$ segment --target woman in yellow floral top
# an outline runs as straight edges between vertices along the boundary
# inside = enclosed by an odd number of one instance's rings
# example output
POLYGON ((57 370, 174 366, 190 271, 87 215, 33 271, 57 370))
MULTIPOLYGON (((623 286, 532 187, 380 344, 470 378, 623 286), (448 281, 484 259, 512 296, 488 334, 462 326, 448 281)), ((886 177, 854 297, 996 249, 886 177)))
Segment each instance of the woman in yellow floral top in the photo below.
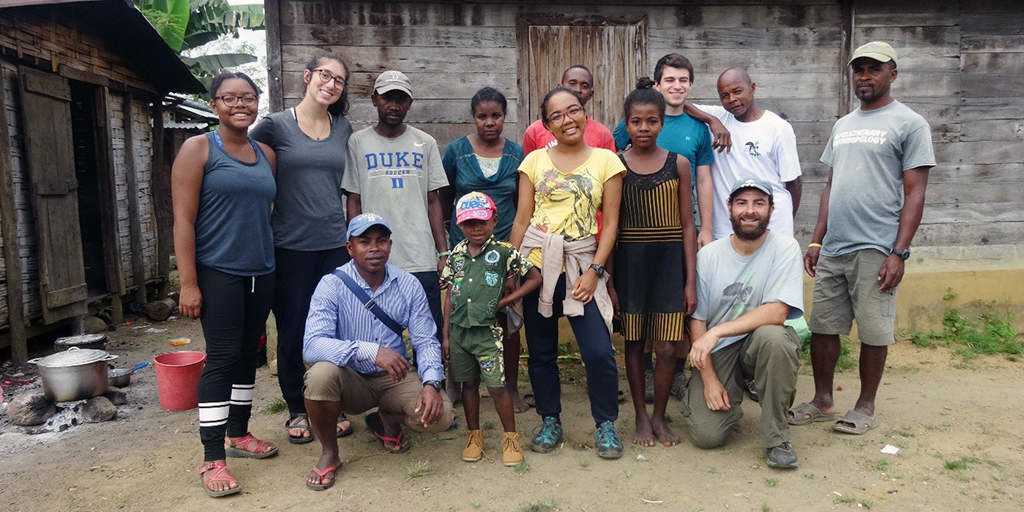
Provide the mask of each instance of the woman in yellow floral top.
POLYGON ((541 104, 543 125, 556 137, 557 145, 530 153, 520 165, 519 202, 510 240, 543 275, 543 286, 523 298, 524 317, 530 356, 528 364, 538 412, 544 422, 530 445, 534 451, 545 453, 555 448, 562 438, 559 370, 557 366, 558 344, 558 318, 564 314, 572 327, 585 366, 598 455, 605 458, 620 458, 623 449, 614 425, 618 412, 618 386, 617 369, 610 338, 612 308, 606 287, 608 279, 603 267, 613 249, 616 237, 624 166, 613 152, 587 145, 584 139, 587 116, 578 96, 570 90, 559 87, 548 93, 541 104), (598 236, 598 211, 603 211, 603 225, 598 236))

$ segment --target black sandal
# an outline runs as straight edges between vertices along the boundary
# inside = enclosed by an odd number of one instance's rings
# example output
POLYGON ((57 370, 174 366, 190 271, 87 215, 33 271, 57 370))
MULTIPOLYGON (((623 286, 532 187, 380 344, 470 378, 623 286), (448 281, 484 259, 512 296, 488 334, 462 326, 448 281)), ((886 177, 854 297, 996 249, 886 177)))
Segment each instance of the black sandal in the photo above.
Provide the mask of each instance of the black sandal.
POLYGON ((290 416, 290 417, 285 423, 286 428, 288 431, 289 442, 293 444, 305 444, 313 441, 314 437, 310 425, 309 419, 307 413, 297 413, 290 416), (304 431, 297 436, 292 435, 290 430, 298 428, 304 431), (310 437, 305 437, 306 432, 310 433, 310 437), (299 421, 303 421, 305 424, 298 424, 299 421))

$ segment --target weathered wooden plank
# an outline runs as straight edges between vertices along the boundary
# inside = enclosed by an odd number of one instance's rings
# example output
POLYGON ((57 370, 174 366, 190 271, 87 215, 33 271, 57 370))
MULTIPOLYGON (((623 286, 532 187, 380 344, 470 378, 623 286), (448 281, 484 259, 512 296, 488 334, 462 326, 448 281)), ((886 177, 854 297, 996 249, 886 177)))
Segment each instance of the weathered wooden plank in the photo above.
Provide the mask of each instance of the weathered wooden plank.
MULTIPOLYGON (((412 123, 466 123, 471 119, 468 99, 447 100, 437 99, 415 99, 405 121, 412 123)), ((378 119, 377 111, 367 100, 353 102, 348 117, 353 124, 360 123, 376 123, 378 119)), ((509 100, 507 125, 517 121, 515 112, 517 107, 517 100, 509 100)), ((299 98, 286 98, 286 103, 293 105, 298 103, 299 98)))
POLYGON ((963 51, 971 51, 978 52, 982 51, 997 52, 1005 51, 1008 52, 1019 52, 1024 45, 1024 35, 977 35, 965 34, 961 39, 960 46, 963 51))
POLYGON ((132 125, 132 105, 134 98, 130 92, 123 96, 123 109, 124 153, 126 172, 126 180, 127 198, 129 215, 131 258, 136 301, 142 304, 146 304, 146 287, 144 259, 142 247, 142 233, 138 195, 138 171, 135 159, 135 137, 132 125))
MULTIPOLYGON (((494 87, 511 97, 515 97, 516 83, 515 73, 459 74, 454 80, 452 74, 428 72, 411 72, 406 73, 410 80, 412 87, 414 102, 431 99, 449 99, 454 100, 463 99, 468 101, 480 88, 487 86, 494 87)), ((348 84, 350 100, 354 105, 362 100, 367 102, 372 94, 373 85, 379 73, 352 72, 348 84)), ((300 80, 287 80, 284 85, 285 97, 300 99, 305 92, 305 85, 300 80)))
POLYGON ((773 47, 821 47, 834 48, 838 53, 840 41, 839 27, 832 27, 734 28, 714 28, 690 30, 666 29, 651 29, 649 44, 650 48, 673 48, 681 50, 704 48, 724 48, 745 49, 773 47))
MULTIPOLYGON (((443 3, 413 2, 287 2, 282 15, 283 24, 335 24, 349 26, 513 26, 519 14, 563 14, 568 11, 563 5, 573 2, 521 2, 517 5, 486 6, 479 3, 447 2, 443 3)), ((742 9, 721 5, 681 5, 677 2, 631 2, 627 5, 620 2, 602 6, 600 2, 584 2, 591 7, 585 13, 600 16, 615 16, 636 15, 638 4, 651 4, 641 10, 651 16, 652 27, 675 28, 699 26, 728 28, 737 27, 786 27, 831 25, 837 12, 835 5, 824 2, 796 2, 790 5, 750 5, 742 9)), ((571 12, 581 12, 572 8, 571 12)))
POLYGON ((294 44, 318 46, 329 45, 338 47, 355 46, 410 46, 462 48, 495 47, 515 48, 515 27, 426 27, 317 25, 296 24, 281 26, 281 40, 283 44, 294 44))
POLYGON ((972 79, 975 75, 987 73, 1006 74, 1018 73, 1024 69, 1024 51, 1016 52, 965 52, 961 55, 962 69, 966 80, 972 79))
POLYGON ((701 88, 714 88, 719 73, 728 67, 738 66, 746 68, 750 74, 773 73, 835 73, 840 60, 837 48, 793 48, 789 47, 777 48, 753 48, 740 52, 730 49, 706 48, 681 50, 674 48, 658 48, 651 46, 648 59, 651 64, 649 71, 653 79, 653 64, 664 55, 670 53, 679 53, 688 58, 695 67, 694 83, 701 88))
POLYGON ((966 98, 977 97, 981 98, 1015 96, 1021 95, 1024 90, 1024 73, 1018 72, 1005 74, 981 73, 974 73, 966 76, 962 83, 962 97, 966 98))
POLYGON ((952 203, 933 203, 929 201, 926 205, 922 222, 928 224, 960 223, 967 222, 1024 222, 1024 208, 1021 202, 986 202, 974 203, 963 201, 952 203))
POLYGON ((961 35, 959 26, 920 26, 898 27, 864 27, 856 26, 853 36, 853 45, 856 47, 869 41, 878 40, 898 42, 895 47, 898 55, 911 53, 920 49, 925 49, 930 52, 950 56, 958 56, 961 45, 961 35))
MULTIPOLYGON (((989 180, 972 183, 970 187, 958 182, 941 182, 929 180, 926 192, 926 204, 976 204, 983 205, 987 203, 1016 203, 1024 208, 1024 198, 1021 193, 1019 181, 999 182, 989 180)), ((984 206, 980 207, 984 210, 984 206)))
POLYGON ((275 112, 284 109, 284 88, 282 80, 284 75, 282 64, 282 43, 281 32, 282 16, 281 3, 294 4, 288 0, 264 0, 264 9, 267 44, 268 78, 268 86, 270 97, 270 110, 275 112))
POLYGON ((1009 141, 1013 143, 1019 143, 1024 140, 1024 121, 1018 120, 989 120, 965 122, 961 124, 961 140, 968 142, 975 142, 988 140, 993 141, 1009 141))
POLYGON ((940 165, 929 171, 929 181, 935 183, 975 183, 984 181, 1005 183, 1019 181, 1021 176, 1024 176, 1024 163, 1000 163, 998 164, 974 164, 940 165))
POLYGON ((165 162, 165 148, 162 99, 154 96, 152 103, 151 117, 153 125, 151 139, 152 145, 151 190, 154 202, 153 209, 157 239, 157 277, 163 280, 158 288, 157 299, 161 300, 167 297, 170 272, 170 259, 173 249, 173 214, 171 200, 170 162, 165 162))
MULTIPOLYGON (((1003 141, 981 141, 977 142, 961 142, 958 149, 962 152, 964 163, 979 164, 1020 163, 1024 161, 1024 144, 1016 143, 1007 143, 1003 141)), ((1021 194, 1021 189, 1019 184, 1013 188, 1017 194, 1021 194)))
POLYGON ((921 224, 913 242, 915 246, 959 246, 1001 244, 1019 244, 1021 240, 1021 233, 1024 233, 1024 222, 997 222, 979 221, 975 222, 929 224, 921 224))
MULTIPOLYGON (((839 89, 840 79, 837 73, 773 73, 764 72, 760 73, 751 73, 751 79, 756 84, 755 95, 756 100, 767 99, 790 99, 794 98, 813 99, 827 99, 833 102, 839 89)), ((717 84, 717 78, 722 70, 718 69, 713 70, 701 70, 702 76, 715 76, 715 82, 709 82, 693 93, 694 99, 706 102, 710 100, 718 103, 717 84)))
MULTIPOLYGON (((11 341, 11 355, 15 364, 24 364, 27 359, 27 339, 22 305, 24 300, 21 263, 17 225, 15 198, 15 190, 13 179, 15 171, 11 158, 12 153, 10 145, 11 139, 7 119, 7 109, 10 102, 6 88, 0 83, 0 212, 0 235, 3 239, 4 269, 6 273, 5 294, 6 304, 10 306, 7 315, 11 341)), ((3 77, 0 72, 0 82, 3 77)))
POLYGON ((282 46, 282 58, 286 81, 292 76, 300 77, 307 61, 318 51, 326 49, 337 52, 345 58, 351 72, 379 73, 393 68, 408 73, 420 72, 443 73, 515 73, 515 50, 511 48, 454 48, 377 46, 321 46, 289 45, 282 46))
POLYGON ((962 104, 957 111, 957 119, 961 121, 1012 119, 1024 118, 1024 96, 1008 97, 968 98, 963 98, 962 104))
POLYGON ((107 281, 107 290, 113 294, 119 296, 125 293, 120 261, 120 246, 117 234, 117 224, 115 172, 112 139, 112 121, 113 115, 110 104, 109 89, 97 87, 95 95, 94 125, 95 135, 96 172, 98 173, 98 187, 101 229, 103 234, 104 259, 107 281))
POLYGON ((964 12, 961 16, 961 25, 963 33, 973 35, 1024 35, 1024 15, 1019 6, 1016 10, 997 13, 982 13, 964 12))

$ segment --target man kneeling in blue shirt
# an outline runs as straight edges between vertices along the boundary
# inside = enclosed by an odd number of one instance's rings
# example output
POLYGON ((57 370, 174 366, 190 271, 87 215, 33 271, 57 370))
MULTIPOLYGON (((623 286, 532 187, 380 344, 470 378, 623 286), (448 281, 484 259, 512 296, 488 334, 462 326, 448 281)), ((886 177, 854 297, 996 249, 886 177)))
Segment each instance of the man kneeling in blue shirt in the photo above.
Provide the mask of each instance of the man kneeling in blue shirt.
POLYGON ((321 279, 312 297, 304 337, 304 357, 312 366, 305 374, 305 401, 312 429, 322 446, 322 455, 306 479, 307 488, 325 490, 335 483, 337 469, 341 466, 336 435, 336 422, 340 413, 359 414, 377 406, 377 411, 367 416, 366 422, 385 450, 395 454, 409 450, 408 441, 402 439, 402 423, 417 431, 440 432, 448 428, 455 416, 447 394, 440 392, 443 373, 440 345, 425 293, 418 280, 410 274, 387 263, 391 249, 391 230, 384 217, 366 212, 350 220, 346 245, 352 260, 321 279), (408 330, 415 356, 418 377, 413 372, 401 334, 402 329, 408 330))

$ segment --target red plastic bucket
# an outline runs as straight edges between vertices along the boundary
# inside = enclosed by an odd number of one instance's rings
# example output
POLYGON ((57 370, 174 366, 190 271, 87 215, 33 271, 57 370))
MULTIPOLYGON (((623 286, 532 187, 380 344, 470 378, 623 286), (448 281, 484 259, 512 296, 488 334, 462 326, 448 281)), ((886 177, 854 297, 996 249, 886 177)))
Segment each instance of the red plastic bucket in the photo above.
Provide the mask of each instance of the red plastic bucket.
POLYGON ((205 365, 206 357, 205 352, 193 351, 183 351, 162 354, 155 357, 156 375, 160 407, 166 410, 177 411, 193 409, 198 406, 198 388, 200 377, 205 365))

